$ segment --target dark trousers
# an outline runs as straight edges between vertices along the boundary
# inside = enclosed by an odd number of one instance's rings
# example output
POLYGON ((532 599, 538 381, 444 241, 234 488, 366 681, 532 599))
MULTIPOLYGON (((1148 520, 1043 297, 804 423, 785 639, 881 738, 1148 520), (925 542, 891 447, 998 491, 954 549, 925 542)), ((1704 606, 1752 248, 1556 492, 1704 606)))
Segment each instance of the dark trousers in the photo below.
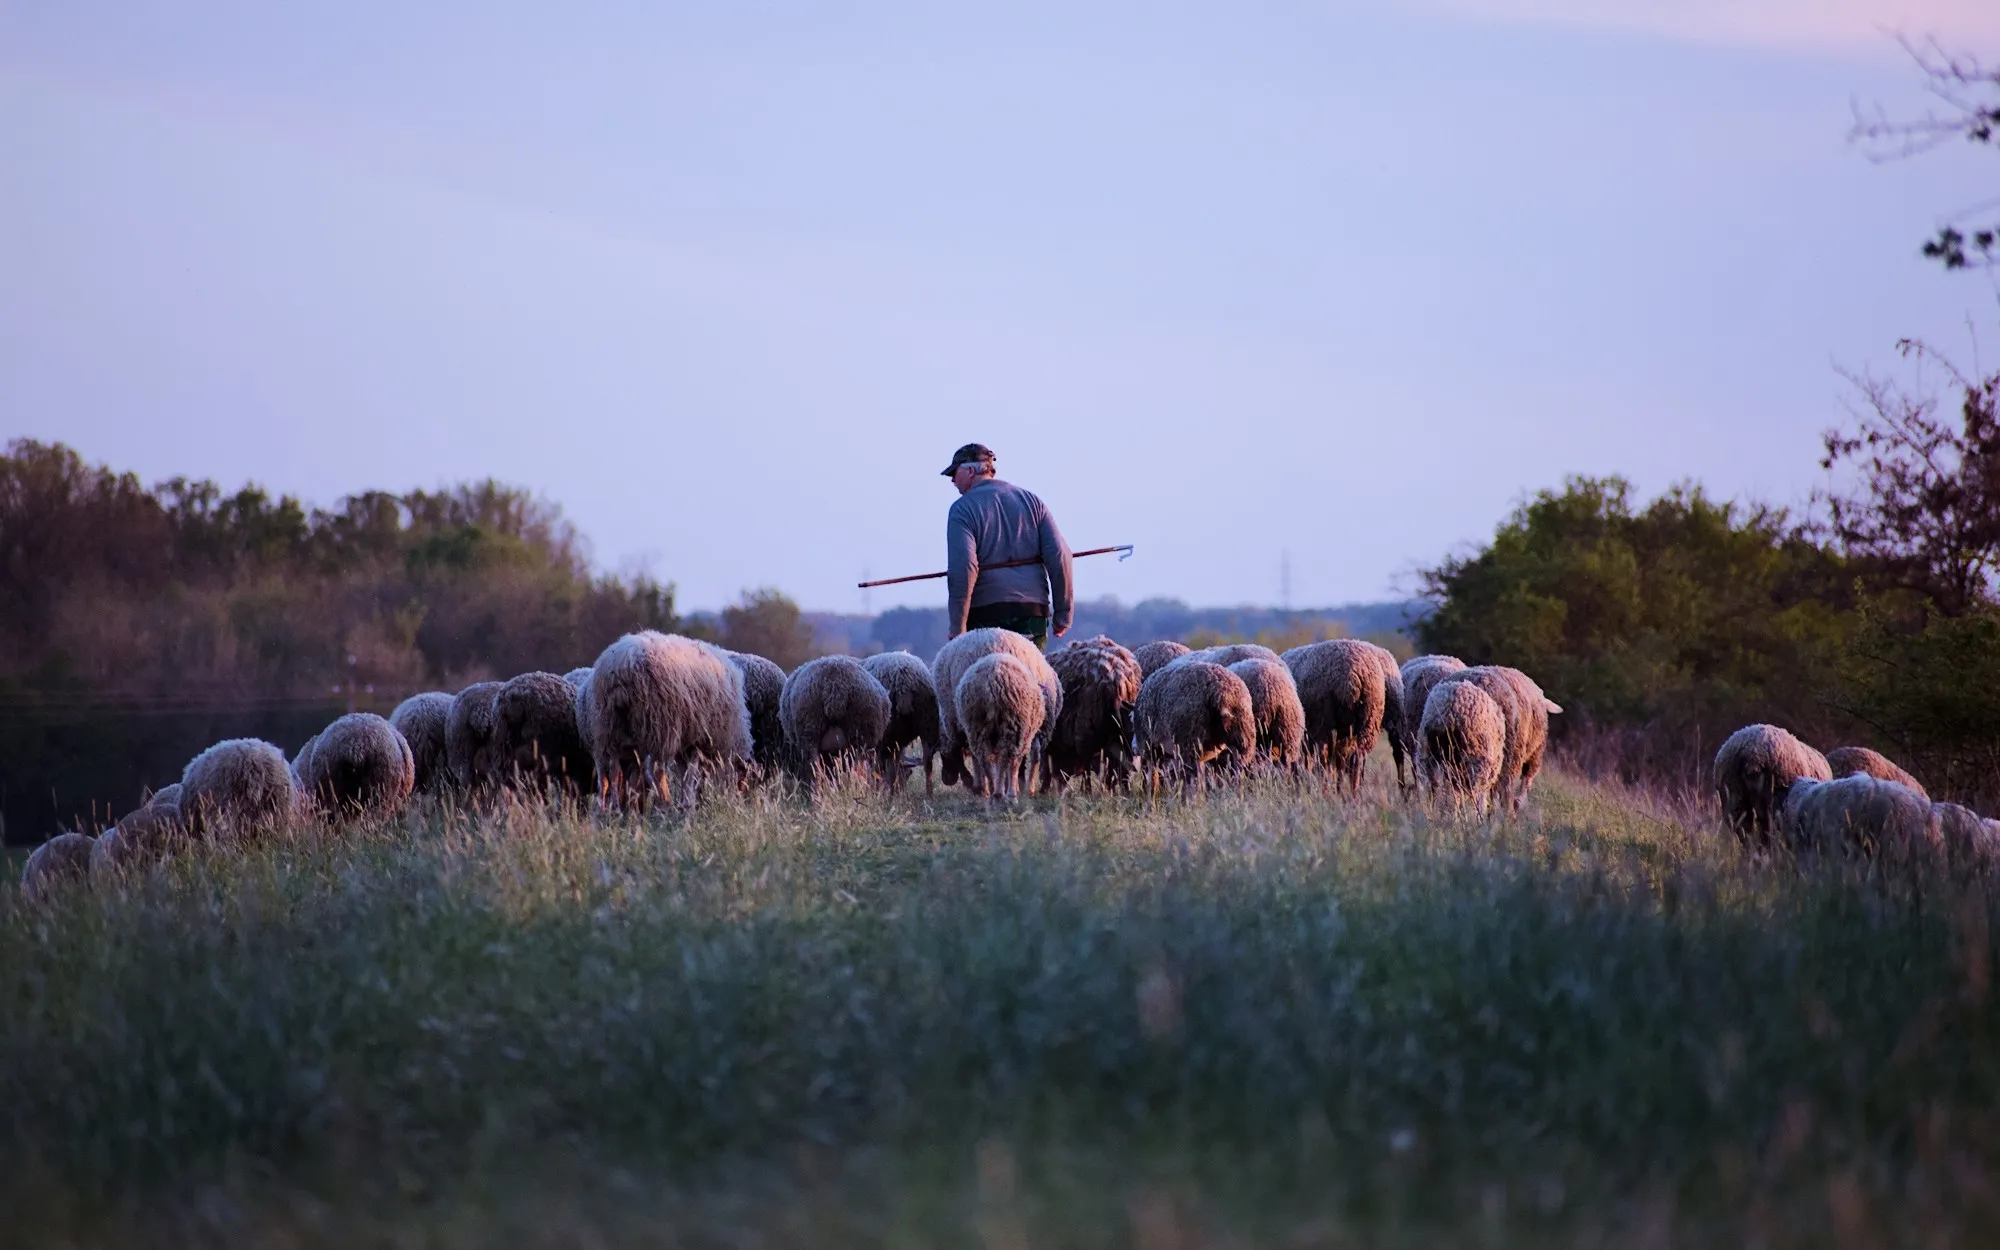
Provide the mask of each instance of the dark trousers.
POLYGON ((1002 603, 973 607, 968 610, 967 629, 990 628, 1005 629, 1025 636, 1040 649, 1046 649, 1049 620, 1047 609, 1041 606, 1016 603, 1002 603))

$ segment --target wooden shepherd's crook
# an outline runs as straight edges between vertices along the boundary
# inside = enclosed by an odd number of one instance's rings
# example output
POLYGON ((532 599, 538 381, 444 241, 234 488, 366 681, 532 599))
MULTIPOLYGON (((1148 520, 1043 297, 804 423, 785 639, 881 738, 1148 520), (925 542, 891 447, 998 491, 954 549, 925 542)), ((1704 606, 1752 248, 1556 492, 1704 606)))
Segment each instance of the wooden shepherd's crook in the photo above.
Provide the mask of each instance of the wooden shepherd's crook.
MULTIPOLYGON (((863 589, 922 580, 941 579, 947 577, 949 572, 937 572, 860 582, 856 585, 863 589)), ((1130 558, 1134 550, 1134 545, 1127 544, 1086 550, 1071 553, 1072 559, 1111 553, 1119 553, 1120 562, 1130 558)), ((1027 566, 1042 563, 1041 557, 1037 557, 1004 561, 982 565, 981 569, 989 569, 1027 566)))

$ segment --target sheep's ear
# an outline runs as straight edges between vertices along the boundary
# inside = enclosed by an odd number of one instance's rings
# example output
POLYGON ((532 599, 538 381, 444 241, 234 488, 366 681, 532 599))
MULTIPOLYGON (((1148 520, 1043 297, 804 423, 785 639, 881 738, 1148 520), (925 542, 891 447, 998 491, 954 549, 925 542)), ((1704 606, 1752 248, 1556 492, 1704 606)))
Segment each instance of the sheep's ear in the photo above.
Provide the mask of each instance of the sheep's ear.
POLYGON ((1554 702, 1545 698, 1543 701, 1546 711, 1551 714, 1559 714, 1563 712, 1563 708, 1554 702))

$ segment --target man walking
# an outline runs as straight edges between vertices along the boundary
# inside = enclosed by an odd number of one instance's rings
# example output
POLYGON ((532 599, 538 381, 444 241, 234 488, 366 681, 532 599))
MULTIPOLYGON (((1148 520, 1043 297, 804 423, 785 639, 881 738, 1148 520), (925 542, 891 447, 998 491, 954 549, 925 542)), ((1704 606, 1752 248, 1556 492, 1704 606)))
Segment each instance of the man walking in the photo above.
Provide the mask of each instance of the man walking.
POLYGON ((975 628, 1005 628, 1026 636, 1039 647, 1045 647, 1050 629, 1059 638, 1070 629, 1073 606, 1072 555, 1046 506, 1033 493, 996 478, 994 452, 976 442, 959 448, 943 475, 951 478, 961 496, 950 508, 947 525, 949 603, 947 628, 951 638, 975 628), (1031 562, 1004 568, 992 567, 1011 560, 1031 562))

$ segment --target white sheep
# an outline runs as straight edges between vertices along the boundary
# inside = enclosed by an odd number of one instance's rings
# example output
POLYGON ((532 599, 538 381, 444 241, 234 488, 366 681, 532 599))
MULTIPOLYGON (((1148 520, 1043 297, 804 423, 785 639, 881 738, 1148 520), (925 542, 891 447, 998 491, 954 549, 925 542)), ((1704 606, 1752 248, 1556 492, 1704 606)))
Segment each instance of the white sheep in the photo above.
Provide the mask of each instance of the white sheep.
POLYGON ((64 832, 43 843, 32 852, 23 867, 20 879, 21 890, 28 899, 38 902, 50 901, 65 890, 88 881, 94 840, 87 835, 76 832, 64 832))
POLYGON ((991 652, 976 659, 956 684, 953 703, 969 762, 970 784, 980 795, 1014 801, 1029 765, 1034 745, 1043 728, 1045 704, 1039 678, 1019 658, 1004 652, 991 652))
POLYGON ((1929 801, 1903 785, 1858 773, 1834 781, 1802 776, 1788 787, 1779 806, 1778 823, 1787 845, 1796 852, 1821 855, 1835 852, 1899 862, 1935 856, 1944 848, 1938 820, 1929 801))
POLYGON ((415 779, 414 756, 407 742, 389 721, 377 714, 356 712, 340 716, 314 737, 310 751, 302 753, 298 773, 304 792, 319 810, 335 816, 387 816, 398 810, 411 794, 415 779))
POLYGON ((192 835, 213 842, 241 841, 289 827, 300 811, 303 795, 294 785, 292 772, 281 750, 266 741, 245 738, 220 741, 194 757, 184 769, 179 810, 192 835))
POLYGON ((645 630, 616 639, 599 657, 584 692, 589 707, 580 720, 591 728, 594 765, 601 782, 622 806, 654 793, 671 802, 675 785, 684 782, 683 798, 692 801, 699 776, 706 770, 736 770, 740 776, 753 766, 752 740, 741 672, 722 649, 697 640, 645 630))
POLYGON ((1928 799, 1928 792, 1914 776, 1877 751, 1864 747, 1846 746, 1832 749, 1824 754, 1833 780, 1858 773, 1899 783, 1928 799))
POLYGON ((1781 804, 1785 802, 1791 785, 1802 779, 1828 781, 1832 774, 1826 757, 1780 727, 1759 723, 1739 728, 1719 748, 1713 766, 1713 780, 1725 820, 1742 840, 1767 844, 1781 804))
POLYGON ((1008 630, 993 628, 972 629, 948 641, 940 650, 932 664, 933 680, 939 703, 941 773, 944 784, 952 784, 965 776, 963 737, 953 702, 958 682, 975 661, 988 654, 1007 653, 1020 660, 1035 677, 1044 697, 1044 720, 1032 753, 1037 762, 1061 713, 1062 693, 1060 681, 1038 648, 1024 636, 1008 630))
POLYGON ((890 719, 891 709, 887 688, 857 660, 845 655, 829 655, 808 661, 787 676, 781 691, 780 719, 793 773, 809 785, 822 773, 830 775, 864 756, 872 756, 879 748, 890 719))
POLYGON ((495 704, 504 683, 497 681, 482 681, 464 688, 454 698, 446 729, 446 756, 453 784, 461 790, 481 792, 502 782, 502 758, 496 736, 495 704))
POLYGON ((414 772, 414 787, 417 792, 432 793, 445 789, 451 783, 447 747, 448 726, 454 701, 453 694, 440 691, 418 693, 403 700, 391 713, 389 721, 403 737, 411 750, 414 772))
POLYGON ((878 763, 888 787, 893 791, 899 782, 902 752, 913 743, 919 744, 926 795, 934 793, 932 767, 941 737, 939 702, 930 666, 906 651, 878 653, 863 660, 864 667, 882 684, 890 698, 890 719, 878 750, 878 763))
POLYGON ((1192 653, 1190 648, 1182 643, 1172 640, 1155 640, 1131 649, 1134 657, 1140 665, 1142 682, 1159 669, 1174 660, 1192 653))
POLYGON ((1303 708, 1305 720, 1305 750, 1308 759, 1328 765, 1336 784, 1358 794, 1365 774, 1366 761, 1380 736, 1386 703, 1386 683, 1381 666, 1368 645, 1348 638, 1315 642, 1285 652, 1281 658, 1292 673, 1303 708))
POLYGON ((1188 792, 1204 779, 1208 765, 1226 757, 1236 764, 1253 758, 1256 748, 1256 717, 1250 690, 1241 677, 1220 665, 1183 659, 1162 667, 1143 683, 1133 716, 1136 753, 1154 785, 1165 775, 1177 776, 1188 792))
POLYGON ((585 743, 577 723, 576 687, 564 677, 540 671, 518 675, 505 682, 495 699, 493 745, 502 781, 535 789, 554 787, 571 792, 589 792, 595 789, 595 772, 589 747, 585 743))
POLYGON ((1417 773, 1434 798, 1448 795, 1453 803, 1468 802, 1483 816, 1494 803, 1501 778, 1507 738, 1506 718, 1497 700, 1476 682, 1456 682, 1434 685, 1428 693, 1417 737, 1417 773))
POLYGON ((774 776, 786 759, 786 745, 780 706, 787 675, 782 667, 763 656, 731 651, 727 655, 743 676, 745 700, 750 720, 754 760, 766 777, 774 776))
POLYGON ((1304 761, 1305 712, 1289 668, 1276 658, 1251 657, 1234 662, 1225 666, 1244 682, 1251 695, 1259 761, 1286 770, 1296 770, 1304 761))

